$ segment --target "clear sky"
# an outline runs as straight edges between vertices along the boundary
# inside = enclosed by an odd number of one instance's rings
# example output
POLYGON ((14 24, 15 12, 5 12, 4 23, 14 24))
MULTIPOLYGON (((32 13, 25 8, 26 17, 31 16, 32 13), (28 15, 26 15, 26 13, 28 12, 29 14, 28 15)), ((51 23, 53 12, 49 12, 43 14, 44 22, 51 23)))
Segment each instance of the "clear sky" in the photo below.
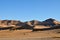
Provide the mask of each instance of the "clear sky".
POLYGON ((3 19, 16 20, 26 21, 33 20, 41 20, 42 21, 48 18, 52 18, 56 19, 60 21, 60 0, 0 0, 0 19, 2 19, 3 21, 3 19))

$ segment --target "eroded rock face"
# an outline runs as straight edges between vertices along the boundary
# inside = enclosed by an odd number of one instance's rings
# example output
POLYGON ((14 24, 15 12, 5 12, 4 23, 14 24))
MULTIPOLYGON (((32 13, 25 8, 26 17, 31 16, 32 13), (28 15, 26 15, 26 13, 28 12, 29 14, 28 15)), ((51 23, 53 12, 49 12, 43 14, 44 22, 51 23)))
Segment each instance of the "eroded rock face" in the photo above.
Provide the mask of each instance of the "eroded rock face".
POLYGON ((43 30, 43 26, 45 28, 51 28, 55 27, 53 28, 58 27, 56 26, 60 24, 60 22, 55 20, 55 19, 50 18, 46 20, 41 22, 36 20, 34 20, 26 22, 25 23, 33 27, 33 29, 36 28, 40 29, 41 27, 43 30))
POLYGON ((0 28, 3 29, 10 29, 8 28, 17 29, 32 29, 32 27, 27 24, 26 24, 23 22, 15 20, 0 20, 0 28))
POLYGON ((13 26, 13 29, 34 29, 34 27, 42 28, 45 27, 43 28, 52 27, 56 27, 56 25, 60 25, 60 22, 55 20, 56 19, 49 18, 51 19, 48 19, 44 21, 40 22, 40 21, 35 20, 24 22, 19 21, 15 20, 0 20, 0 28, 4 27, 5 29, 5 27, 12 28, 13 26))
POLYGON ((6 26, 12 26, 12 25, 16 26, 20 26, 24 23, 19 21, 13 20, 0 20, 0 26, 3 26, 1 27, 6 26))
POLYGON ((33 21, 24 22, 27 24, 31 26, 40 25, 41 23, 42 22, 35 20, 31 20, 33 21))
POLYGON ((60 22, 55 20, 56 19, 49 18, 51 19, 48 19, 44 21, 40 22, 41 21, 34 20, 26 22, 23 22, 15 20, 0 20, 0 26, 3 26, 1 27, 6 26, 24 26, 28 25, 32 26, 39 25, 50 26, 59 25, 60 23, 60 22))
POLYGON ((42 22, 43 25, 48 26, 52 26, 59 25, 60 23, 60 22, 55 20, 55 19, 50 18, 42 22))
POLYGON ((26 22, 25 23, 31 26, 39 25, 48 26, 52 26, 59 25, 60 23, 60 22, 55 20, 55 19, 50 18, 46 20, 41 22, 36 20, 34 20, 26 22))

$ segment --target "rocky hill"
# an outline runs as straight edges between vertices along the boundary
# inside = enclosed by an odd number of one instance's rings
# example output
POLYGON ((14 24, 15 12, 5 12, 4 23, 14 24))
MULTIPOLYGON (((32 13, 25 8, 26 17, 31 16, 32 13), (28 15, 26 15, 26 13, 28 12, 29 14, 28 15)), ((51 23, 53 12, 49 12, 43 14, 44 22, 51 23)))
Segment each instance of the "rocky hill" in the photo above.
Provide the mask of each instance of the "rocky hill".
POLYGON ((41 22, 37 20, 33 20, 25 22, 27 24, 31 26, 39 25, 43 22, 41 22))
POLYGON ((0 26, 4 27, 11 26, 20 26, 24 23, 19 21, 13 20, 0 20, 0 26))
POLYGON ((60 26, 60 22, 55 20, 55 19, 50 18, 46 20, 41 22, 42 21, 35 20, 24 22, 23 22, 16 20, 0 20, 0 29, 31 29, 38 28, 36 29, 43 28, 41 29, 45 28, 48 28, 60 26))
POLYGON ((48 26, 52 26, 59 25, 60 23, 60 22, 54 19, 50 18, 42 22, 42 24, 48 26))

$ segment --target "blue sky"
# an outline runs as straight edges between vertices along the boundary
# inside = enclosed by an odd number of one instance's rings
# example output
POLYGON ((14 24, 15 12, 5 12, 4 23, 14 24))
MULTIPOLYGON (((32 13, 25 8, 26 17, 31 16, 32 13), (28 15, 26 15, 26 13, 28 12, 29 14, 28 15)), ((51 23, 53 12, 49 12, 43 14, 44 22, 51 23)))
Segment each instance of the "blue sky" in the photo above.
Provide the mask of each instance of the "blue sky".
POLYGON ((5 20, 5 19, 12 20, 18 20, 25 21, 34 20, 38 20, 42 21, 49 18, 53 18, 59 20, 60 20, 60 0, 0 0, 0 19, 5 20))

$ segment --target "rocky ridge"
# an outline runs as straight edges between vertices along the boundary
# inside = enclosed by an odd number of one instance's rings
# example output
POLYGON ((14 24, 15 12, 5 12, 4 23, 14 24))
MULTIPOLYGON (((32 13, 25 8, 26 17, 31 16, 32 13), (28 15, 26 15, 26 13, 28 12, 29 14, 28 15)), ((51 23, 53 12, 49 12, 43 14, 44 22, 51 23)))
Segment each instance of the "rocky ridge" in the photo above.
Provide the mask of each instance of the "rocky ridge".
POLYGON ((41 22, 42 21, 35 20, 24 22, 23 22, 16 20, 0 20, 0 29, 15 29, 13 30, 18 29, 34 29, 34 27, 37 27, 37 29, 41 28, 44 29, 42 28, 46 28, 50 27, 48 28, 55 27, 59 26, 60 29, 60 22, 55 20, 55 19, 50 18, 46 20, 41 22))

